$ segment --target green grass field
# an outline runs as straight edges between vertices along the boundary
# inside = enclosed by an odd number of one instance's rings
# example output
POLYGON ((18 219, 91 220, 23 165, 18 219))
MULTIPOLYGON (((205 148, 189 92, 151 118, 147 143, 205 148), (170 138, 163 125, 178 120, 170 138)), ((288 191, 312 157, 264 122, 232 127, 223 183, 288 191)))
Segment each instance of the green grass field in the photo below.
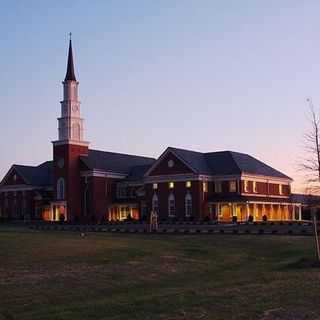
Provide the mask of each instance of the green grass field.
POLYGON ((56 232, 0 232, 0 319, 49 319, 183 319, 316 319, 320 317, 320 269, 314 268, 303 269, 291 266, 302 258, 313 258, 313 244, 311 237, 263 236, 217 236, 132 235, 90 234, 82 239, 78 233, 56 232))

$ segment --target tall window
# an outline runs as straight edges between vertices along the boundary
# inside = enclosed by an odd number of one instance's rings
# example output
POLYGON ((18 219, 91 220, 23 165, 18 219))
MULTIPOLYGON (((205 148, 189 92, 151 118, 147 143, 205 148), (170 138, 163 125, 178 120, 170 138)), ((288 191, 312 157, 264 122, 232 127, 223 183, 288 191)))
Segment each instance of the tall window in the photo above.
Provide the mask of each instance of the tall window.
POLYGON ((229 192, 236 192, 237 188, 237 184, 236 181, 229 181, 229 192))
POLYGON ((174 217, 175 215, 175 198, 173 194, 170 194, 168 198, 168 213, 169 217, 174 217))
POLYGON ((253 192, 256 193, 258 192, 257 185, 256 181, 253 181, 253 192))
POLYGON ((65 182, 64 178, 59 178, 57 181, 57 198, 58 200, 62 200, 65 199, 65 182))
POLYGON ((203 192, 207 192, 208 190, 208 184, 205 180, 203 183, 203 192))
POLYGON ((190 217, 192 214, 192 197, 190 193, 188 193, 185 198, 185 215, 186 217, 190 217))
POLYGON ((152 211, 154 211, 158 213, 159 203, 157 194, 154 194, 152 200, 152 211))
POLYGON ((282 195, 283 193, 283 185, 281 184, 279 184, 279 194, 282 195))
POLYGON ((215 184, 215 192, 217 193, 221 193, 222 191, 221 181, 215 181, 214 186, 215 184))
POLYGON ((249 192, 249 181, 245 180, 244 180, 244 190, 245 192, 249 192))

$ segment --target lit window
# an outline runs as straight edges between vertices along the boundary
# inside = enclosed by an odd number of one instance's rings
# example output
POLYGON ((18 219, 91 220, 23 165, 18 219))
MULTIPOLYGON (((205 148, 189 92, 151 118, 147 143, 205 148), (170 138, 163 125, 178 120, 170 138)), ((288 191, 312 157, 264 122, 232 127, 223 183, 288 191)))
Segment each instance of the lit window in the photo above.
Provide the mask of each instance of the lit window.
POLYGON ((249 192, 249 181, 245 180, 244 183, 244 190, 245 192, 249 192))
POLYGON ((236 181, 229 181, 229 192, 236 192, 237 190, 237 186, 236 181))
POLYGON ((186 217, 190 217, 192 214, 192 197, 190 193, 188 193, 185 198, 185 215, 186 217))
POLYGON ((169 189, 173 189, 174 187, 174 182, 169 182, 169 189))
POLYGON ((282 195, 283 193, 283 187, 280 183, 279 185, 279 194, 282 195))
POLYGON ((170 194, 168 198, 168 216, 170 217, 174 217, 175 215, 175 198, 173 194, 170 194))
POLYGON ((158 188, 158 184, 157 183, 153 183, 153 190, 157 190, 158 188))
POLYGON ((208 188, 207 182, 203 182, 203 192, 207 192, 207 188, 208 190, 207 186, 208 188))
POLYGON ((221 181, 215 181, 214 185, 215 183, 215 192, 217 193, 221 193, 222 191, 221 181))
POLYGON ((189 188, 191 187, 191 181, 187 181, 186 183, 186 187, 189 188))
POLYGON ((253 192, 256 193, 258 192, 257 188, 257 184, 256 181, 253 181, 253 192))

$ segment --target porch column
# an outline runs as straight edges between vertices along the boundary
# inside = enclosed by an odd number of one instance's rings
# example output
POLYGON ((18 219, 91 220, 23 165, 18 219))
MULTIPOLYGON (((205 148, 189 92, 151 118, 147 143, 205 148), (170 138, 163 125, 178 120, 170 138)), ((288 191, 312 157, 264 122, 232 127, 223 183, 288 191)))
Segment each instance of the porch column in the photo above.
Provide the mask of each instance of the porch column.
POLYGON ((249 215, 249 205, 250 204, 246 203, 246 220, 248 221, 250 213, 249 215))
POLYGON ((216 218, 218 222, 220 218, 220 207, 219 203, 216 203, 215 206, 216 213, 217 217, 216 218))
POLYGON ((254 203, 253 206, 253 220, 256 221, 256 209, 257 211, 256 203, 254 203))
POLYGON ((299 205, 299 221, 303 220, 302 219, 302 207, 303 206, 299 205))

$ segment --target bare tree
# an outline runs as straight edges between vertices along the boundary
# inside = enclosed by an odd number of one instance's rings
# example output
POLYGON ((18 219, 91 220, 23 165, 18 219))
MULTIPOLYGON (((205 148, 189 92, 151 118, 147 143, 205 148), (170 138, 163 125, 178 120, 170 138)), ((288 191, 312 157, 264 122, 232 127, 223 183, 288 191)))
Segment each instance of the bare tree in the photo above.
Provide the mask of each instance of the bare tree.
POLYGON ((304 139, 304 146, 305 152, 300 164, 299 163, 300 170, 304 173, 306 185, 306 191, 310 195, 306 197, 306 204, 310 207, 314 230, 315 243, 316 257, 320 262, 320 248, 318 236, 317 223, 317 210, 318 204, 314 197, 310 194, 320 194, 320 110, 315 110, 314 106, 311 100, 307 99, 309 106, 309 120, 311 128, 309 132, 305 134, 304 139))

